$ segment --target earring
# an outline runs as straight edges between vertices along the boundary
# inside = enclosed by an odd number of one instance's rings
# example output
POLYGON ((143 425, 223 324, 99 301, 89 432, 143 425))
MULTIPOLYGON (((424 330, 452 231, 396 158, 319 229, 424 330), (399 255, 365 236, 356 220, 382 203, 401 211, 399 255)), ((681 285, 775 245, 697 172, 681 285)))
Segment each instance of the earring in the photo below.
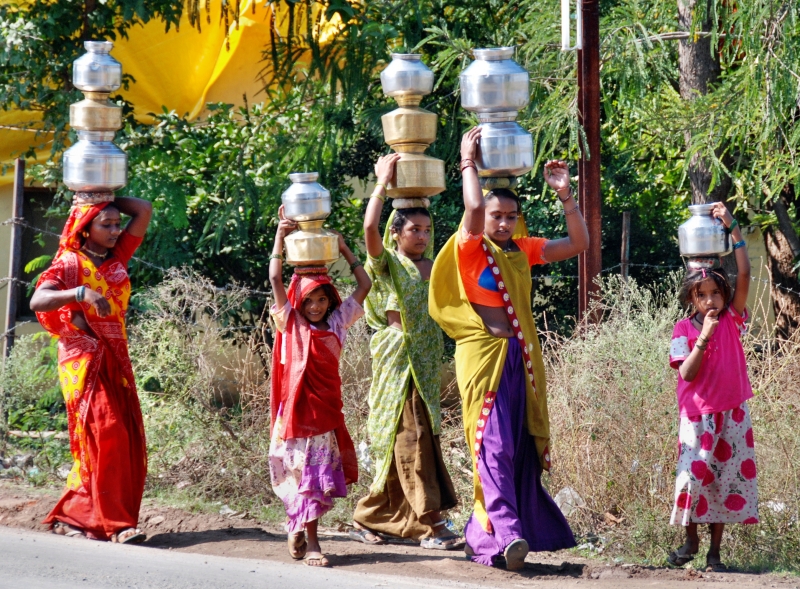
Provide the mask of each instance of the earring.
POLYGON ((397 234, 392 234, 392 239, 396 241, 397 241, 398 238, 397 234))
POLYGON ((88 238, 89 234, 87 231, 83 231, 81 234, 84 238, 88 238))

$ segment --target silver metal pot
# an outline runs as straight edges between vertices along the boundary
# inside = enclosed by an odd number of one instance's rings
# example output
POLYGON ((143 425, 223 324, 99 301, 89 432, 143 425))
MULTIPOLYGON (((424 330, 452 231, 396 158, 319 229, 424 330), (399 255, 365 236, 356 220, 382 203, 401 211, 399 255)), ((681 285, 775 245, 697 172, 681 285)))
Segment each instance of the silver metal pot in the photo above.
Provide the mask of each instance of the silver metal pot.
POLYGON ((113 143, 114 132, 77 131, 79 140, 63 154, 63 177, 65 185, 71 190, 78 192, 99 192, 114 191, 126 185, 127 181, 127 154, 113 143))
POLYGON ((515 47, 503 47, 500 48, 475 49, 473 53, 475 60, 460 74, 461 106, 467 110, 478 113, 481 122, 513 121, 516 117, 516 113, 528 105, 530 97, 528 72, 513 60, 515 47), (490 113, 503 113, 490 116, 490 113))
POLYGON ((88 53, 80 57, 73 62, 73 85, 80 90, 92 92, 111 92, 116 90, 121 86, 122 66, 118 61, 109 55, 114 43, 106 41, 85 41, 84 46, 88 53))
POLYGON ((384 94, 391 96, 413 95, 422 96, 430 94, 433 88, 434 74, 421 60, 421 54, 397 54, 393 53, 391 62, 380 74, 381 83, 384 94))
POLYGON ((732 245, 730 237, 721 221, 712 217, 711 213, 714 203, 708 204, 692 205, 688 207, 693 216, 678 228, 680 252, 681 256, 696 257, 708 257, 729 254, 732 250, 732 245))
POLYGON ((501 177, 520 176, 525 174, 533 168, 533 148, 531 135, 515 122, 503 122, 499 123, 484 123, 480 125, 482 131, 479 145, 480 149, 476 163, 480 177, 501 177))
POLYGON ((287 218, 299 222, 322 220, 328 217, 331 211, 331 200, 329 191, 316 182, 319 174, 315 172, 309 173, 294 173, 288 175, 293 184, 281 195, 284 211, 287 218))

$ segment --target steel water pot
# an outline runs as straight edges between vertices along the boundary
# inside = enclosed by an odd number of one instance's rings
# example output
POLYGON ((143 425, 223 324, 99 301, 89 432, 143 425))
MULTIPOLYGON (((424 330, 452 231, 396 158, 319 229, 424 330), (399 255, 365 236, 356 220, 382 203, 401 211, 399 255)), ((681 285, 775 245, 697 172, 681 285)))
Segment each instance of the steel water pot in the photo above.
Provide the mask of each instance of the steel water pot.
POLYGON ((64 153, 62 161, 64 183, 70 190, 78 192, 105 192, 117 190, 127 184, 127 154, 113 143, 114 132, 78 131, 78 141, 64 153))
POLYGON ((96 92, 113 92, 121 86, 122 66, 118 61, 109 55, 114 43, 106 41, 84 41, 84 47, 88 52, 73 62, 73 85, 81 91, 96 92))
POLYGON ((518 111, 524 109, 529 103, 529 73, 513 60, 515 48, 510 47, 475 49, 473 53, 475 60, 460 74, 461 106, 467 110, 477 113, 481 122, 513 121, 518 111))
POLYGON ((688 221, 680 225, 678 230, 680 251, 681 256, 696 257, 708 257, 728 254, 733 250, 730 236, 721 221, 713 217, 711 213, 714 207, 714 203, 693 205, 688 207, 692 215, 688 221))
POLYGON ((501 123, 485 123, 480 125, 482 131, 479 143, 479 152, 475 163, 480 177, 501 177, 520 176, 529 172, 533 166, 533 151, 532 136, 515 122, 503 122, 501 123))
POLYGON ((317 182, 319 175, 316 171, 307 173, 290 173, 289 177, 293 184, 283 193, 281 198, 283 203, 285 216, 289 219, 299 222, 319 220, 323 220, 328 217, 331 211, 331 203, 330 192, 317 182))
POLYGON ((434 74, 421 60, 421 54, 399 54, 393 53, 391 62, 380 74, 381 83, 384 94, 394 97, 407 95, 422 96, 432 93, 434 80, 434 74))

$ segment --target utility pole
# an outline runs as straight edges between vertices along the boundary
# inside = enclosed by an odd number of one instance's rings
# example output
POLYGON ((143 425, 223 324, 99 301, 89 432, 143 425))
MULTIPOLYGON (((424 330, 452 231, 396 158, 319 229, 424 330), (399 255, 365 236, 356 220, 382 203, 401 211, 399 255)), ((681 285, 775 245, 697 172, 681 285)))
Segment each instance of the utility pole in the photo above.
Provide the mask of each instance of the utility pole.
POLYGON ((5 357, 9 355, 14 344, 15 336, 16 319, 20 290, 18 280, 20 275, 22 240, 22 227, 16 222, 23 217, 24 191, 25 160, 18 157, 15 161, 15 169, 12 214, 14 221, 11 225, 11 235, 9 259, 9 280, 7 284, 6 327, 5 357))
POLYGON ((589 249, 581 254, 578 261, 579 305, 579 318, 583 320, 589 308, 591 298, 599 290, 593 280, 601 274, 602 267, 601 236, 601 196, 600 192, 601 178, 600 153, 600 90, 599 67, 600 60, 599 15, 599 0, 578 0, 582 5, 582 49, 578 49, 578 94, 579 120, 585 132, 586 146, 581 143, 581 155, 578 168, 579 178, 578 189, 580 209, 587 225, 590 241, 589 249))

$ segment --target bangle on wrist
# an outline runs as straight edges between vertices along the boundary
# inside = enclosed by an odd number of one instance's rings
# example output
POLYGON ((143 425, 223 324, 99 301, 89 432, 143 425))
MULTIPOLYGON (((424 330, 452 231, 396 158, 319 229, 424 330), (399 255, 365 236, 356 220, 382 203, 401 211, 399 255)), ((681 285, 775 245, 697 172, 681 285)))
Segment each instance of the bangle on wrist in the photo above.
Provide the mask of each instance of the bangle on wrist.
POLYGON ((386 201, 386 197, 379 192, 376 186, 376 190, 371 194, 371 198, 377 198, 383 203, 387 202, 386 201))
POLYGON ((563 210, 562 213, 565 216, 571 215, 576 213, 579 212, 579 207, 576 203, 576 206, 573 208, 569 210, 563 210))
POLYGON ((739 226, 738 220, 734 219, 733 219, 732 223, 728 226, 725 229, 728 234, 732 233, 735 227, 739 226))
POLYGON ((566 198, 562 199, 558 193, 556 190, 556 194, 560 202, 565 203, 571 198, 575 195, 574 194, 572 186, 570 184, 568 194, 566 198))
POLYGON ((381 182, 376 182, 375 186, 374 187, 373 193, 377 192, 379 187, 382 187, 384 192, 387 190, 387 187, 385 183, 381 182))
POLYGON ((733 250, 736 250, 746 246, 746 242, 743 240, 741 240, 733 244, 733 250))
POLYGON ((79 303, 83 301, 85 297, 85 293, 86 289, 85 285, 84 285, 77 287, 75 293, 75 301, 79 303))
POLYGON ((470 168, 474 168, 477 172, 477 167, 474 161, 470 159, 462 159, 460 163, 460 171, 463 173, 465 169, 470 168))
POLYGON ((349 266, 352 273, 357 267, 362 266, 363 266, 362 262, 357 259, 350 263, 349 266))
POLYGON ((705 351, 707 347, 708 344, 707 343, 701 344, 697 343, 696 345, 695 343, 695 348, 702 350, 700 351, 705 351))
POLYGON ((282 261, 284 260, 284 258, 282 254, 274 253, 272 254, 271 254, 269 258, 270 260, 275 259, 282 261))

